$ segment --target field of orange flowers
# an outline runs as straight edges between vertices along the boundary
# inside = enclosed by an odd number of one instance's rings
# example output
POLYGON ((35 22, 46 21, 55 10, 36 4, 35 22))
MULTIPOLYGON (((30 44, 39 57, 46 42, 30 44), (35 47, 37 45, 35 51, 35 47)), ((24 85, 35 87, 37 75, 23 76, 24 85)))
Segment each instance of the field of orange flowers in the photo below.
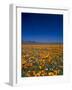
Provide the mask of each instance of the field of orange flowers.
POLYGON ((22 65, 21 70, 22 72, 21 73, 22 77, 26 77, 41 76, 54 76, 63 75, 63 45, 61 44, 51 44, 47 45, 49 44, 43 45, 32 45, 26 44, 28 45, 22 45, 22 54, 21 59, 22 57, 21 61, 22 59, 21 63, 21 67, 22 65))

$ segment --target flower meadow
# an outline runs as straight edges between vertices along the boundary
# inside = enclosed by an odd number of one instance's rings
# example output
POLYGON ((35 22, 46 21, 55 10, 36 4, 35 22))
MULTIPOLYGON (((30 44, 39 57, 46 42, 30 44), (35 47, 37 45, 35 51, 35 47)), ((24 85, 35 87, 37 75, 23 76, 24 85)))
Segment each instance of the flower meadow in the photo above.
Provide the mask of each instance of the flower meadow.
POLYGON ((31 44, 22 44, 21 57, 21 76, 24 77, 32 77, 47 76, 56 76, 63 75, 63 44, 35 44, 37 45, 31 44))

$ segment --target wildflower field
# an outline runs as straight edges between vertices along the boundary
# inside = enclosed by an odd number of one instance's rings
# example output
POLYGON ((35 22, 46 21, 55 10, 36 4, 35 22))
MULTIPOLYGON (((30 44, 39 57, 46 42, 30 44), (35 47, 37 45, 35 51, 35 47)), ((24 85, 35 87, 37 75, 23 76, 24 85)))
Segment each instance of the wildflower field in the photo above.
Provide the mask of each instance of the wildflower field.
POLYGON ((22 44, 21 60, 21 73, 22 77, 30 77, 37 76, 35 77, 40 76, 56 76, 63 75, 63 44, 39 44, 33 45, 35 44, 22 44))

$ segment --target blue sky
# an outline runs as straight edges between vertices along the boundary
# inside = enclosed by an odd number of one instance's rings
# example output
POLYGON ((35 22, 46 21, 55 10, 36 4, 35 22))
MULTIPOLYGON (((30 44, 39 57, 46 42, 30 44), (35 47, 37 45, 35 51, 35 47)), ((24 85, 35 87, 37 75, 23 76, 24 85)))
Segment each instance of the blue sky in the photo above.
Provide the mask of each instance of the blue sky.
POLYGON ((21 24, 22 22, 21 26, 22 25, 21 27, 22 31, 21 29, 22 33, 21 32, 22 35, 22 41, 34 41, 38 42, 53 43, 63 43, 63 15, 51 14, 45 14, 31 13, 21 13, 21 24))

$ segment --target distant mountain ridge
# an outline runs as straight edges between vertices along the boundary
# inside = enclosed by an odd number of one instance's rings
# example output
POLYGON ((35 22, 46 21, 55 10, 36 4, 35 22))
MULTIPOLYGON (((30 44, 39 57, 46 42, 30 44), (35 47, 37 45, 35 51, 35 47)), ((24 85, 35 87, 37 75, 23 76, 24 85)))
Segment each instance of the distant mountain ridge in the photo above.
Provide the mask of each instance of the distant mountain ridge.
POLYGON ((32 41, 22 41, 22 43, 36 43, 38 42, 32 41))
POLYGON ((64 44, 61 42, 42 42, 30 41, 22 41, 23 44, 64 44))

